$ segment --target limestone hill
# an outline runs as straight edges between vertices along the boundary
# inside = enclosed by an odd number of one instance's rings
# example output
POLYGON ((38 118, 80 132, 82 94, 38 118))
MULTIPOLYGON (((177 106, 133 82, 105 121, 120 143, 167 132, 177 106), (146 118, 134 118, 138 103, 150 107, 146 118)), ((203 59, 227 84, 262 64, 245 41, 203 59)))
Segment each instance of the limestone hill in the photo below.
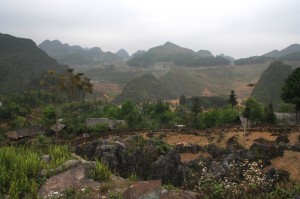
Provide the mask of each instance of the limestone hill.
POLYGON ((154 75, 150 74, 147 74, 139 78, 134 79, 127 84, 124 88, 122 93, 115 98, 114 101, 115 102, 119 103, 126 100, 129 100, 133 102, 138 103, 149 101, 156 101, 160 99, 171 99, 173 98, 172 94, 168 91, 164 84, 161 83, 154 75))
POLYGON ((253 91, 252 96, 262 103, 267 106, 271 103, 273 104, 275 109, 278 109, 282 101, 280 98, 281 90, 283 85, 285 81, 292 72, 293 71, 292 67, 283 63, 279 61, 278 61, 271 63, 269 67, 261 74, 260 78, 255 87, 253 91))
POLYGON ((18 91, 22 91, 30 86, 31 82, 41 77, 41 75, 45 73, 49 70, 63 71, 67 67, 63 67, 57 63, 54 59, 49 57, 45 52, 38 48, 32 40, 14 37, 10 35, 0 33, 0 86, 0 94, 10 93, 18 91))

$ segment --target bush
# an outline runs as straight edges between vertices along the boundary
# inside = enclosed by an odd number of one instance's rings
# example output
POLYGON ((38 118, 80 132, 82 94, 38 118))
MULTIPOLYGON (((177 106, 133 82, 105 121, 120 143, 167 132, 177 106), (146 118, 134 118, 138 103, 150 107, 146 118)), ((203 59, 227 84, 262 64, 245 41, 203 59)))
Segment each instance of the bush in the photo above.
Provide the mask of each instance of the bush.
POLYGON ((222 109, 214 109, 210 111, 199 114, 198 119, 198 126, 200 129, 204 129, 213 127, 217 126, 230 125, 234 124, 234 123, 239 115, 239 112, 235 109, 233 109, 229 107, 222 109))
POLYGON ((108 194, 108 198, 111 199, 122 199, 123 197, 121 193, 115 192, 109 192, 108 194))
POLYGON ((107 181, 111 179, 111 176, 112 174, 107 165, 104 164, 97 160, 96 161, 96 165, 95 169, 91 170, 89 173, 89 177, 94 180, 97 181, 107 181))

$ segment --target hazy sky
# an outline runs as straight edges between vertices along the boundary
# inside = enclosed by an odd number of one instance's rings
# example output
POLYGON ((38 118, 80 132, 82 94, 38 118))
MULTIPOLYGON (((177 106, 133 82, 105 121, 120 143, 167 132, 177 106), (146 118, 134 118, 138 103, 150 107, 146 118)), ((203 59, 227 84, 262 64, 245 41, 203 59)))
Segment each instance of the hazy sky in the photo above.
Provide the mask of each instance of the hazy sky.
POLYGON ((192 49, 196 51, 203 49, 210 50, 214 55, 222 53, 238 58, 254 55, 260 55, 274 49, 282 49, 293 43, 300 43, 300 0, 0 0, 0 32, 32 39, 38 44, 47 39, 52 40, 56 39, 72 45, 78 44, 84 47, 92 47, 97 46, 102 48, 102 50, 115 52, 122 47, 130 53, 140 49, 145 51, 154 46, 161 45, 168 40, 178 45, 192 49))

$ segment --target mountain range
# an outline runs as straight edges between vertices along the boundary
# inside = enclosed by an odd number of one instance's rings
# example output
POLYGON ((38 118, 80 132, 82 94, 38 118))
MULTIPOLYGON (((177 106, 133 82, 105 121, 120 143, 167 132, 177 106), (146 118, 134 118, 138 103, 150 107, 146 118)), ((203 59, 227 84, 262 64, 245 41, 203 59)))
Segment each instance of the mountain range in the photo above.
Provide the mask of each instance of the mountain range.
POLYGON ((158 65, 172 65, 192 67, 214 66, 233 65, 248 65, 269 63, 277 59, 295 61, 300 61, 300 44, 293 44, 281 50, 274 50, 259 56, 252 56, 247 58, 243 58, 235 60, 233 57, 222 54, 215 56, 208 50, 200 50, 196 52, 190 49, 182 47, 168 41, 165 44, 151 48, 147 51, 139 50, 131 56, 123 49, 121 49, 115 53, 102 51, 100 47, 88 48, 84 48, 77 45, 72 46, 68 44, 63 44, 57 40, 52 41, 46 40, 38 46, 50 56, 56 59, 61 64, 65 64, 73 66, 88 65, 113 65, 124 64, 126 60, 127 65, 135 67, 146 67, 158 65))
POLYGON ((200 50, 196 52, 190 49, 184 48, 170 42, 167 42, 163 45, 154 47, 143 53, 136 54, 130 59, 126 62, 129 66, 140 67, 148 67, 155 64, 163 62, 168 62, 176 65, 197 67, 198 66, 210 66, 225 65, 229 65, 231 61, 223 57, 219 56, 213 56, 209 51, 205 50, 200 50))
POLYGON ((48 70, 55 70, 59 72, 65 71, 67 67, 59 65, 56 60, 50 57, 43 51, 39 48, 36 45, 32 40, 28 39, 14 37, 10 35, 0 33, 0 86, 0 94, 23 91, 25 89, 30 88, 34 81, 40 78, 43 74, 48 72, 48 70))
POLYGON ((123 57, 128 58, 129 56, 127 52, 123 48, 115 54, 111 52, 106 52, 102 51, 100 47, 87 48, 83 48, 77 45, 72 46, 68 44, 63 44, 58 40, 49 41, 51 40, 46 40, 37 46, 44 51, 50 56, 57 60, 60 64, 64 64, 72 66, 98 64, 115 64, 123 61, 123 57))
POLYGON ((280 60, 285 61, 283 60, 294 61, 300 61, 300 45, 298 44, 293 44, 281 50, 274 50, 264 54, 260 56, 253 56, 246 58, 242 58, 234 61, 234 64, 237 65, 243 65, 260 64, 268 62, 271 62, 275 60, 280 60))
MULTIPOLYGON (((67 44, 62 44, 59 40, 51 41, 47 40, 40 44, 39 49, 33 40, 14 37, 6 34, 0 34, 0 94, 4 94, 23 90, 29 88, 45 73, 49 70, 53 69, 59 72, 65 70, 68 66, 62 66, 54 59, 48 56, 41 48, 47 48, 49 54, 61 58, 62 63, 76 63, 86 64, 89 63, 95 64, 100 63, 104 64, 113 63, 126 63, 122 61, 127 59, 127 63, 134 62, 138 64, 136 69, 128 68, 123 69, 103 68, 99 71, 92 72, 94 78, 98 73, 106 75, 98 81, 106 81, 109 83, 115 83, 109 79, 126 77, 129 81, 123 82, 117 81, 124 89, 123 96, 138 96, 139 99, 176 98, 183 94, 188 96, 197 95, 205 95, 226 94, 228 89, 231 89, 238 85, 242 89, 243 84, 248 84, 256 80, 263 70, 267 67, 268 63, 275 59, 284 59, 298 61, 300 52, 298 44, 294 44, 280 51, 274 51, 264 54, 268 56, 275 56, 274 52, 282 57, 277 58, 262 56, 257 56, 244 59, 257 66, 251 66, 252 69, 237 66, 233 67, 213 67, 208 70, 201 70, 194 68, 200 66, 214 66, 223 63, 229 65, 233 58, 224 55, 214 56, 211 52, 204 50, 195 51, 181 47, 175 44, 168 42, 161 46, 154 47, 146 51, 138 51, 130 57, 124 49, 119 50, 116 54, 109 52, 104 52, 98 47, 89 49, 78 46, 71 46, 67 44), (155 70, 151 71, 144 68, 153 64, 164 63, 166 62, 174 65, 181 65, 185 67, 176 67, 171 70, 155 70), (135 77, 142 77, 137 74, 144 74, 149 72, 155 74, 155 76, 146 76, 141 79, 132 79, 135 77), (111 78, 105 77, 110 75, 116 75, 111 78), (260 62, 264 62, 264 64, 255 64, 260 62), (141 66, 141 70, 135 70, 141 66), (194 66, 190 70, 189 66, 194 66), (143 85, 146 89, 141 87, 143 85)), ((268 79, 267 83, 259 83, 264 81, 260 80, 253 92, 253 96, 262 96, 268 91, 274 89, 270 87, 264 87, 261 92, 259 88, 262 85, 271 85, 284 80, 279 80, 284 74, 288 74, 290 70, 287 68, 276 67, 272 73, 264 72, 260 79, 268 79), (274 77, 275 71, 279 71, 275 78, 274 77)), ((276 98, 271 96, 264 99, 276 98)), ((242 60, 234 60, 237 63, 242 60)), ((278 91, 271 91, 275 94, 278 91)), ((300 62, 290 62, 295 64, 300 62)), ((127 98, 122 96, 118 98, 127 98)), ((268 99, 266 103, 271 102, 268 99)))
POLYGON ((300 52, 300 45, 298 44, 293 44, 289 46, 279 51, 280 50, 274 50, 267 53, 262 56, 266 56, 264 57, 278 58, 283 57, 289 55, 289 54, 298 53, 300 52))

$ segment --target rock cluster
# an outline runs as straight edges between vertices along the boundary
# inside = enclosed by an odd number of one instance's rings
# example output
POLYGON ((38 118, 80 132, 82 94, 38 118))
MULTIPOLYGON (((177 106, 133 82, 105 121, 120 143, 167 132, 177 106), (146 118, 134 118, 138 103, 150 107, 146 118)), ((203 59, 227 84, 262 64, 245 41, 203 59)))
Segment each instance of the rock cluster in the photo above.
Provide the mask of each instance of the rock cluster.
POLYGON ((163 152, 163 147, 155 142, 153 138, 146 140, 140 136, 133 136, 123 141, 119 141, 103 140, 95 141, 89 144, 78 146, 76 149, 76 154, 91 160, 98 159, 109 166, 110 169, 118 173, 122 177, 126 178, 135 173, 140 179, 161 179, 165 183, 171 183, 175 185, 181 185, 184 178, 184 170, 178 153, 174 151, 163 152))

